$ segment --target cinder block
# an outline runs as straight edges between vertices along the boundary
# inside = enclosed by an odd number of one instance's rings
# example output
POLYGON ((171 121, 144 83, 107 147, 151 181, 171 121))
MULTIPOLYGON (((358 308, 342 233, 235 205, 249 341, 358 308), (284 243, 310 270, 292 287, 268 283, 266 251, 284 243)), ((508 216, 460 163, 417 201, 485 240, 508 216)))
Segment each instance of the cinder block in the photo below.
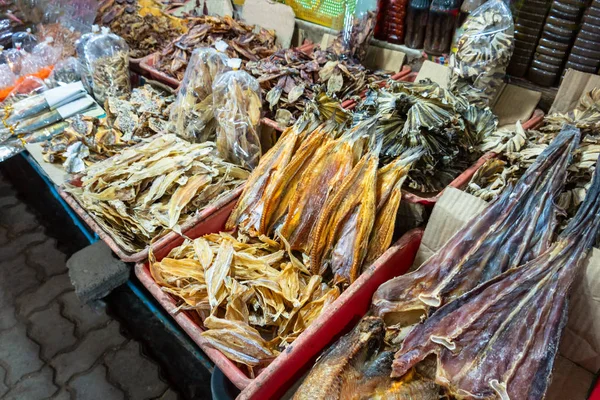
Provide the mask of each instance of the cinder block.
POLYGON ((129 279, 130 269, 128 265, 115 257, 109 247, 102 240, 97 242, 75 253, 67 262, 67 266, 69 270, 69 276, 77 294, 81 301, 86 303, 103 298, 107 295, 114 289, 123 284, 129 279))

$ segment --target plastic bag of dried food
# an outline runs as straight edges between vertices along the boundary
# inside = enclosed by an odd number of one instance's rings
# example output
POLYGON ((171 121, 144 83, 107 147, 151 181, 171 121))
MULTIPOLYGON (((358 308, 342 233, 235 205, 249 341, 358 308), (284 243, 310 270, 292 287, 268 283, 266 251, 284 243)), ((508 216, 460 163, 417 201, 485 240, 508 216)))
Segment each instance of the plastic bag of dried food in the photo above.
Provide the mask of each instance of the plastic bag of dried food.
POLYGON ((91 36, 85 45, 83 46, 86 74, 91 81, 91 90, 94 97, 99 103, 104 104, 105 99, 109 96, 119 97, 130 93, 131 89, 129 75, 129 48, 124 39, 110 32, 108 28, 103 27, 101 33, 91 36))
POLYGON ((503 0, 490 0, 475 10, 466 20, 462 27, 462 34, 458 39, 456 47, 451 50, 450 65, 452 73, 451 84, 451 90, 466 96, 471 103, 480 106, 489 106, 494 99, 498 89, 502 82, 513 51, 514 43, 514 24, 510 10, 503 0))
POLYGON ((15 75, 19 76, 21 70, 22 62, 27 53, 21 50, 20 45, 18 47, 11 49, 3 50, 5 49, 0 49, 0 64, 5 64, 9 66, 11 70, 15 75))
POLYGON ((241 63, 241 59, 229 59, 228 64, 233 70, 224 73, 217 77, 213 85, 213 106, 216 120, 218 124, 216 136, 217 148, 221 157, 246 168, 252 169, 257 166, 261 153, 260 135, 258 131, 262 106, 260 85, 256 79, 246 72, 237 70, 241 63))
POLYGON ((90 32, 84 34, 76 41, 75 46, 76 51, 77 55, 77 59, 79 63, 79 70, 81 75, 81 79, 84 86, 89 93, 92 93, 92 80, 90 72, 86 65, 85 46, 90 39, 100 33, 100 29, 98 25, 92 25, 90 32))
POLYGON ((31 54, 39 57, 46 66, 54 65, 59 61, 62 55, 62 46, 55 43, 53 37, 46 37, 44 41, 35 46, 32 51, 31 54))
POLYGON ((80 67, 79 61, 73 57, 69 57, 55 64, 51 74, 44 82, 50 87, 55 87, 62 84, 66 84, 74 82, 81 80, 80 67))
POLYGON ((0 64, 0 89, 3 89, 11 87, 15 84, 16 80, 16 76, 13 73, 10 68, 7 64, 0 64))
POLYGON ((31 28, 27 28, 26 31, 17 32, 12 35, 12 39, 13 47, 17 47, 17 43, 20 43, 23 49, 28 52, 31 52, 38 43, 37 38, 31 32, 31 28))
POLYGON ((375 0, 358 0, 353 8, 349 5, 353 2, 345 2, 346 4, 343 29, 339 33, 329 49, 339 56, 362 61, 366 56, 369 42, 373 35, 376 23, 378 2, 375 0))
POLYGON ((168 128, 169 131, 192 142, 215 141, 216 122, 213 110, 212 86, 215 78, 230 69, 227 64, 228 57, 224 52, 228 45, 224 42, 217 42, 214 48, 206 47, 195 49, 192 54, 176 99, 171 109, 168 128))

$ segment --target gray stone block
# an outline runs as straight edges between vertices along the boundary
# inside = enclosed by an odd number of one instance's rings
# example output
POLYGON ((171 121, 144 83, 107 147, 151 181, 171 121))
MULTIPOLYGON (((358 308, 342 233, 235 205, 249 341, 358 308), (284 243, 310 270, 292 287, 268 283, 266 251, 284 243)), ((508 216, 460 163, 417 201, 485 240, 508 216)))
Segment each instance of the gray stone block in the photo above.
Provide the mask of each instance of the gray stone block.
POLYGON ((84 302, 88 302, 100 299, 104 297, 114 289, 123 284, 128 280, 130 271, 129 267, 125 263, 113 256, 112 252, 108 246, 102 241, 98 241, 74 254, 67 262, 67 266, 69 270, 69 275, 78 297, 84 302))

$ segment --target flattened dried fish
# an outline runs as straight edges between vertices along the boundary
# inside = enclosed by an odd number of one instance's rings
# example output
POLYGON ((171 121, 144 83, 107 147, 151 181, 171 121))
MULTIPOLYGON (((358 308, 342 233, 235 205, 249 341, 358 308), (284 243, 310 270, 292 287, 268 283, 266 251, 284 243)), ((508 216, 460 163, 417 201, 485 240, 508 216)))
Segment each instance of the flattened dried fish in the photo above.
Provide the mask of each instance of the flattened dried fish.
POLYGON ((574 149, 579 141, 579 132, 575 129, 565 129, 521 179, 512 191, 506 191, 500 199, 481 213, 477 220, 463 228, 416 271, 393 279, 380 286, 373 298, 373 310, 390 325, 399 324, 407 326, 419 321, 422 316, 460 296, 476 286, 506 271, 536 257, 548 248, 556 223, 556 197, 565 180, 567 167, 574 149))
POLYGON ((215 147, 213 143, 191 144, 173 135, 162 135, 137 147, 126 149, 122 153, 88 168, 81 178, 82 186, 66 188, 94 218, 97 223, 126 251, 135 252, 143 249, 151 242, 171 229, 183 226, 197 212, 239 186, 249 173, 214 156, 215 147))
POLYGON ((447 387, 453 395, 470 398, 543 399, 548 388, 553 365, 567 317, 569 291, 588 250, 594 245, 600 228, 600 174, 595 174, 588 196, 576 215, 553 245, 531 261, 510 269, 442 307, 409 334, 395 358, 392 376, 401 376, 419 361, 430 354, 436 354, 438 361, 436 381, 447 387), (502 363, 497 359, 501 353, 502 363))

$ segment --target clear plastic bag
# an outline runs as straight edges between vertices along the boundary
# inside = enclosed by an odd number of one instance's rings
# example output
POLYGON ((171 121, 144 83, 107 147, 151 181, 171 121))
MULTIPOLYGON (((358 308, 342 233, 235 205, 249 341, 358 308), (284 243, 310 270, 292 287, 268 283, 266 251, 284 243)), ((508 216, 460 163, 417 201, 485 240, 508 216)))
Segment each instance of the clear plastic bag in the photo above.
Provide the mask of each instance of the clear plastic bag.
POLYGON ((245 71, 236 70, 242 61, 238 59, 230 59, 228 64, 235 70, 224 73, 217 78, 213 85, 213 105, 216 119, 218 124, 216 136, 217 148, 221 157, 246 168, 252 169, 256 167, 262 153, 261 149, 259 129, 260 117, 262 109, 261 92, 260 86, 257 80, 245 71))
POLYGON ((31 54, 40 58, 44 66, 50 66, 56 64, 60 59, 62 55, 62 47, 54 43, 54 39, 51 37, 46 37, 44 41, 35 46, 32 51, 31 54))
POLYGON ((15 83, 17 78, 16 77, 13 73, 10 68, 7 64, 0 64, 0 89, 8 88, 13 86, 15 83))
POLYGON ((20 43, 23 49, 28 52, 31 52, 38 43, 37 38, 31 32, 31 28, 27 28, 26 31, 17 32, 12 35, 12 39, 13 47, 16 47, 16 43, 20 43))
POLYGON ((85 46, 90 39, 94 36, 98 35, 100 31, 99 25, 92 25, 91 32, 83 34, 80 38, 75 44, 76 51, 77 55, 77 59, 79 63, 79 68, 81 75, 81 79, 84 86, 89 93, 92 93, 92 80, 91 73, 87 65, 85 55, 85 46))
POLYGON ((56 63, 49 77, 44 82, 50 87, 55 87, 59 85, 64 84, 75 82, 81 80, 81 76, 80 67, 79 61, 75 57, 70 57, 56 63))
POLYGON ((192 54, 176 99, 171 109, 168 128, 170 132, 174 133, 192 142, 215 141, 216 122, 213 110, 212 86, 215 78, 230 69, 227 64, 228 57, 224 52, 227 46, 224 42, 218 42, 223 44, 225 48, 217 50, 209 47, 195 49, 192 54))
POLYGON ((129 48, 124 39, 112 33, 106 28, 103 27, 101 33, 90 37, 84 47, 85 66, 91 82, 92 93, 96 100, 102 104, 108 96, 112 96, 119 97, 130 93, 131 89, 129 74, 129 48))
POLYGON ((471 103, 480 106, 488 106, 495 97, 498 89, 502 82, 514 48, 514 24, 510 10, 503 0, 491 0, 479 7, 468 17, 461 28, 463 34, 458 38, 457 47, 451 51, 450 64, 452 74, 450 89, 466 96, 471 103))
POLYGON ((11 71, 17 76, 21 75, 20 74, 23 59, 26 54, 19 47, 11 49, 5 50, 0 50, 0 64, 4 64, 8 65, 11 71))
POLYGON ((334 53, 339 56, 362 61, 366 56, 370 40, 373 36, 377 19, 377 12, 378 4, 377 0, 358 0, 353 8, 350 6, 352 2, 345 2, 346 6, 344 21, 344 26, 332 44, 329 48, 334 53))

